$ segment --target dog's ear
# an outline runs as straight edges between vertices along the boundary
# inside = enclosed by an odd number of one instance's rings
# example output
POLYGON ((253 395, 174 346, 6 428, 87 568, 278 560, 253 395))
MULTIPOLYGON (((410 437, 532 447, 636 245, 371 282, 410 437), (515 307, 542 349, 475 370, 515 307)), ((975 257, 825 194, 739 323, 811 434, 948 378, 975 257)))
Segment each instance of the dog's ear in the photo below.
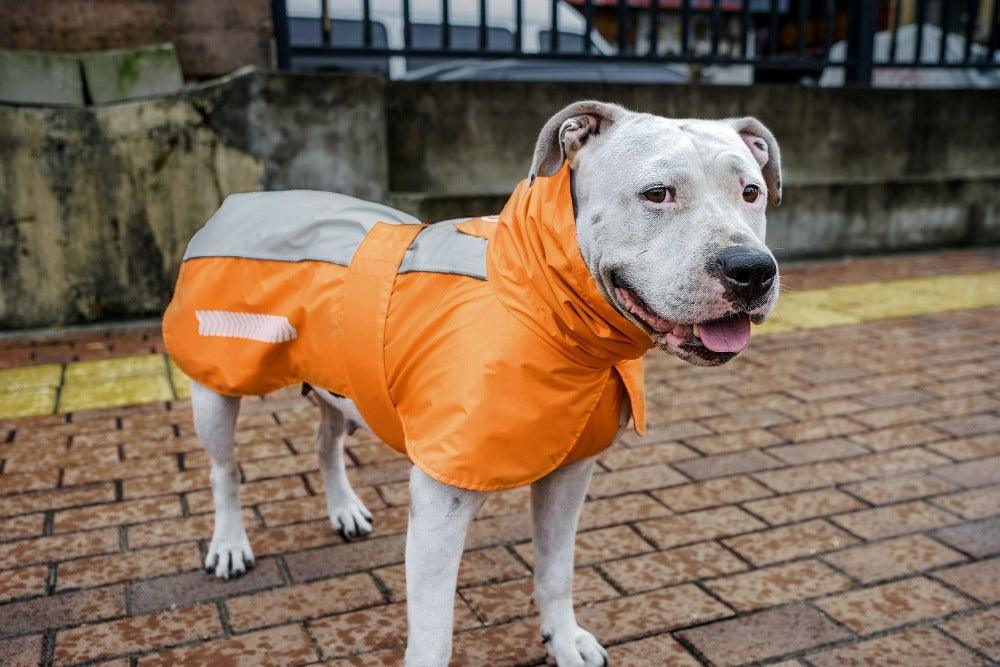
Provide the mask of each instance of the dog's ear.
POLYGON ((773 135, 767 127, 753 116, 735 119, 730 119, 729 123, 738 133, 761 168, 768 190, 770 203, 776 206, 780 205, 782 196, 781 161, 779 147, 773 135))
POLYGON ((541 131, 536 144, 529 178, 533 181, 536 176, 549 176, 557 172, 565 159, 572 160, 591 135, 595 136, 610 127, 626 110, 618 105, 594 101, 580 101, 567 106, 549 119, 541 131))

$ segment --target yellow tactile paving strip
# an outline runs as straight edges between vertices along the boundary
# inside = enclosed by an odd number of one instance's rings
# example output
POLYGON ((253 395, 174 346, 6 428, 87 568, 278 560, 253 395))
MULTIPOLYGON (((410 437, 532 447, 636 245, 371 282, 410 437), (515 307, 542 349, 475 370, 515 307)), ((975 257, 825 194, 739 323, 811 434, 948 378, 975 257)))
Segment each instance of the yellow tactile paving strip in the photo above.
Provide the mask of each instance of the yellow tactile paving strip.
MULTIPOLYGON (((7 418, 111 407, 184 398, 190 395, 190 381, 164 354, 149 354, 91 361, 39 365, 0 370, 0 418, 7 418)), ((854 324, 874 320, 994 306, 1000 306, 1000 271, 857 284, 783 293, 776 311, 766 324, 756 330, 755 335, 777 334, 783 332, 854 324)))

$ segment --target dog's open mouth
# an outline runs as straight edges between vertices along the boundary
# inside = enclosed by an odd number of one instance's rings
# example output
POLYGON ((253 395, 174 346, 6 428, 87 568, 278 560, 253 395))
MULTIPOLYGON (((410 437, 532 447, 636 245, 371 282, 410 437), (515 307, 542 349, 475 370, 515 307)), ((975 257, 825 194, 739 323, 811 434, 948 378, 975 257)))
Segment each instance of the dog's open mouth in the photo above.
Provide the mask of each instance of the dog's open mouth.
POLYGON ((691 353, 706 360, 722 362, 732 358, 749 344, 751 317, 745 313, 734 313, 725 317, 697 323, 676 323, 662 318, 646 305, 631 289, 615 286, 615 295, 622 307, 642 322, 651 330, 650 334, 657 346, 668 351, 691 353))

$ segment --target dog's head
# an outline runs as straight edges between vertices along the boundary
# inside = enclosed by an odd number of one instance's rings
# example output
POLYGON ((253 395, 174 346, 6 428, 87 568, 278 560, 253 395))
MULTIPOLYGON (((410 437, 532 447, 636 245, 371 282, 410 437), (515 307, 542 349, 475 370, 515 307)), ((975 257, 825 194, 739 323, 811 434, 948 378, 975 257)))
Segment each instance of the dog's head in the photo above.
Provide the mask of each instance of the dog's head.
POLYGON ((570 162, 577 235, 581 253, 603 294, 622 314, 646 330, 658 347, 696 365, 720 365, 737 355, 749 341, 750 322, 760 323, 769 315, 777 299, 779 286, 778 267, 764 240, 766 203, 781 203, 780 153, 772 133, 754 117, 713 121, 666 118, 629 111, 617 105, 588 101, 569 105, 546 122, 537 142, 530 177, 553 175, 565 159, 570 162))

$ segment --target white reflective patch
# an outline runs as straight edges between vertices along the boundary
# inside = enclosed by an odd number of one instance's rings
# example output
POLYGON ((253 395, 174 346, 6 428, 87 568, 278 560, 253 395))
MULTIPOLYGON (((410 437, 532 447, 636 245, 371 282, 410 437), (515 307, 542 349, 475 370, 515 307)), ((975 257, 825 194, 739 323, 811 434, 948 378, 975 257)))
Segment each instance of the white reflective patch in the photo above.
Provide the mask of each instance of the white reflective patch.
POLYGON ((214 310, 199 310, 195 312, 199 327, 198 333, 203 336, 211 336, 239 338, 269 343, 282 343, 297 338, 297 331, 285 316, 214 310))

